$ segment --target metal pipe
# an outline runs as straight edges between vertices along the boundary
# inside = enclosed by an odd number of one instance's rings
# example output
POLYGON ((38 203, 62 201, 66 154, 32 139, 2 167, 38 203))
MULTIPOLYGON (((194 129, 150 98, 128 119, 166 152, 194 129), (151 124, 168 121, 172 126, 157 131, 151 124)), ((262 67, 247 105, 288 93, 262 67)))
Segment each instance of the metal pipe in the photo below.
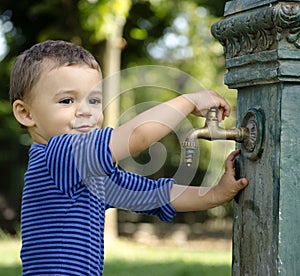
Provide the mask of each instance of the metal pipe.
POLYGON ((217 118, 218 107, 213 107, 209 109, 206 118, 206 122, 204 127, 202 128, 193 129, 188 135, 186 139, 183 144, 183 146, 185 149, 185 161, 187 166, 191 166, 195 150, 198 148, 198 143, 197 139, 216 140, 233 140, 237 142, 243 142, 249 135, 249 129, 245 127, 236 128, 232 129, 227 129, 219 127, 219 122, 217 118))

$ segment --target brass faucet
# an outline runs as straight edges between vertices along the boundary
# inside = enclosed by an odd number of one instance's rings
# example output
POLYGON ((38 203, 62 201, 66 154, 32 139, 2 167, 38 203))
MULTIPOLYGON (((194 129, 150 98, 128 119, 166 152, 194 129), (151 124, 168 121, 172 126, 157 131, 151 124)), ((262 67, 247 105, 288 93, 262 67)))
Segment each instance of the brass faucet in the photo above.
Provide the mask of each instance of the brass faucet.
POLYGON ((188 135, 183 144, 183 146, 185 149, 185 162, 187 166, 191 166, 193 161, 193 156, 195 151, 198 147, 198 143, 197 139, 216 140, 233 140, 237 142, 242 142, 248 139, 250 130, 247 124, 247 127, 243 127, 231 129, 225 129, 219 126, 219 122, 217 118, 218 111, 218 107, 213 107, 209 109, 206 118, 206 122, 204 128, 193 129, 188 135))

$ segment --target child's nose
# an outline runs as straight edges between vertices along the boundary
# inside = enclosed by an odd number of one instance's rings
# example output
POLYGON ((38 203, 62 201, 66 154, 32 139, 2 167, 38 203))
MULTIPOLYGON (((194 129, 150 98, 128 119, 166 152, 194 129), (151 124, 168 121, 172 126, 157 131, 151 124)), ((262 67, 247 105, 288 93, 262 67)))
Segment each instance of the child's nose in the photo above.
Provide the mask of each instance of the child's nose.
POLYGON ((82 103, 78 106, 78 107, 76 111, 76 116, 91 116, 91 110, 88 104, 89 103, 84 102, 82 103))

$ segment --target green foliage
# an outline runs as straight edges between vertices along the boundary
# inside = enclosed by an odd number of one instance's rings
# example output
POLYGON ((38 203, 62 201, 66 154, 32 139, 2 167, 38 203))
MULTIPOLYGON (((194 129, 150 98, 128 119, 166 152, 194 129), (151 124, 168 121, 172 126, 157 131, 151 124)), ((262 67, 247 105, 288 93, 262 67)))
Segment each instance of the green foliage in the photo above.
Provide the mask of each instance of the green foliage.
MULTIPOLYGON (((178 68, 192 77, 201 81, 203 87, 213 88, 225 97, 234 105, 236 93, 230 91, 223 85, 224 63, 222 48, 213 38, 210 33, 210 26, 217 19, 215 15, 221 15, 225 1, 207 0, 185 0, 181 1, 173 0, 93 0, 77 0, 73 1, 51 0, 40 1, 34 0, 18 1, 2 0, 0 4, 0 30, 6 39, 6 46, 2 51, 0 63, 0 142, 1 154, 0 171, 3 176, 0 193, 10 194, 13 201, 17 202, 22 188, 22 174, 24 170, 26 158, 20 156, 27 153, 28 138, 13 117, 8 99, 10 69, 15 58, 18 54, 36 43, 48 39, 64 39, 81 45, 89 50, 102 63, 104 39, 114 34, 114 23, 126 20, 124 28, 123 36, 127 43, 122 53, 122 68, 129 68, 135 66, 154 64, 178 68), (17 192, 12 196, 12 190, 17 192)), ((177 95, 187 88, 184 79, 174 77, 179 88, 175 91, 171 89, 136 89, 122 96, 122 114, 130 107, 141 103, 154 102, 159 103, 177 95)), ((168 175, 173 175, 180 158, 180 149, 176 135, 172 135, 163 141, 171 155, 167 157, 167 164, 163 171, 158 171, 155 176, 168 175)), ((210 159, 211 151, 209 143, 203 142, 202 147, 200 169, 205 170, 210 166, 206 160, 210 159)), ((150 155, 146 152, 136 157, 139 162, 147 162, 150 155)), ((195 127, 202 126, 203 120, 190 117, 191 122, 195 127)), ((231 127, 235 121, 231 119, 225 123, 227 127, 231 127)), ((198 185, 203 176, 201 170, 197 179, 198 185)))
MULTIPOLYGON (((200 1, 161 1, 138 1, 132 7, 124 29, 124 36, 129 45, 123 50, 123 67, 138 66, 142 64, 157 64, 177 68, 187 74, 188 78, 195 78, 199 84, 199 90, 206 88, 214 89, 228 100, 233 108, 232 116, 224 124, 228 129, 235 125, 235 111, 236 91, 231 91, 223 84, 223 78, 225 73, 223 51, 222 47, 212 36, 210 32, 210 26, 219 19, 210 14, 208 9, 196 4, 200 1), (142 40, 141 37, 135 38, 133 30, 146 30, 147 34, 142 40), (147 13, 141 13, 140 10, 147 7, 147 5, 151 7, 147 13), (163 26, 158 33, 156 30, 156 26, 163 26), (165 14, 161 17, 157 14, 165 14), (168 6, 163 4, 168 2, 168 6)), ((207 179, 207 183, 214 184, 218 177, 214 177, 213 174, 221 174, 224 159, 228 152, 233 148, 233 144, 227 143, 200 141, 201 150, 200 155, 200 168, 203 172, 208 170, 211 174, 207 179), (212 152, 224 153, 216 156, 211 156, 212 152)), ((129 107, 127 103, 134 105, 150 101, 162 102, 174 97, 174 91, 162 90, 158 93, 152 86, 152 92, 147 93, 148 89, 139 89, 135 96, 126 94, 122 99, 122 112, 126 111, 129 107), (131 101, 127 100, 131 96, 131 101)), ((178 167, 181 152, 175 150, 178 146, 178 138, 174 136, 166 140, 164 144, 170 154, 164 167, 165 173, 160 172, 161 175, 174 175, 174 168, 178 167)), ((179 94, 183 92, 190 92, 187 87, 186 77, 173 76, 178 88, 175 92, 179 94)), ((203 119, 190 116, 189 119, 194 127, 201 127, 204 123, 203 119)), ((149 155, 146 150, 138 160, 149 160, 149 155)), ((203 174, 201 178, 196 177, 194 182, 198 185, 202 180, 203 174)), ((158 79, 157 86, 161 84, 158 79)))
POLYGON ((91 31, 91 35, 90 40, 93 43, 97 43, 111 36, 114 36, 119 20, 121 25, 125 21, 131 6, 131 0, 118 0, 108 1, 104 0, 100 1, 91 1, 81 0, 78 5, 79 13, 80 11, 82 25, 84 29, 91 31))
POLYGON ((212 14, 215 16, 219 17, 223 15, 225 3, 226 1, 230 1, 228 0, 195 0, 194 2, 199 6, 201 6, 207 8, 210 12, 212 14))

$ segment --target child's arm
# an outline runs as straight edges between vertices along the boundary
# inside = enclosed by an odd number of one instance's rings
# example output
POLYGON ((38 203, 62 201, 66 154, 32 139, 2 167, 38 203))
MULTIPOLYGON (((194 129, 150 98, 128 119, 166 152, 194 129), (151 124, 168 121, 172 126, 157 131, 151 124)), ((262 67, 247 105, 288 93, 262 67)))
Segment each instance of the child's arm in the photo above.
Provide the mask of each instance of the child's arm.
POLYGON ((182 95, 164 103, 154 107, 140 114, 128 122, 117 128, 113 131, 110 145, 114 161, 120 160, 130 155, 141 151, 147 148, 152 144, 165 136, 177 126, 188 114, 192 113, 198 116, 204 116, 210 107, 214 106, 218 106, 220 110, 218 113, 219 120, 225 119, 223 118, 230 115, 230 107, 226 100, 215 92, 210 90, 205 90, 197 93, 187 94, 182 95))
POLYGON ((200 187, 177 185, 173 185, 171 192, 171 203, 176 211, 179 212, 197 211, 209 209, 228 202, 232 200, 237 193, 248 185, 248 179, 243 178, 236 180, 235 177, 234 163, 235 157, 240 153, 239 149, 231 153, 227 158, 225 164, 225 172, 223 176, 217 185, 213 187, 200 187))

